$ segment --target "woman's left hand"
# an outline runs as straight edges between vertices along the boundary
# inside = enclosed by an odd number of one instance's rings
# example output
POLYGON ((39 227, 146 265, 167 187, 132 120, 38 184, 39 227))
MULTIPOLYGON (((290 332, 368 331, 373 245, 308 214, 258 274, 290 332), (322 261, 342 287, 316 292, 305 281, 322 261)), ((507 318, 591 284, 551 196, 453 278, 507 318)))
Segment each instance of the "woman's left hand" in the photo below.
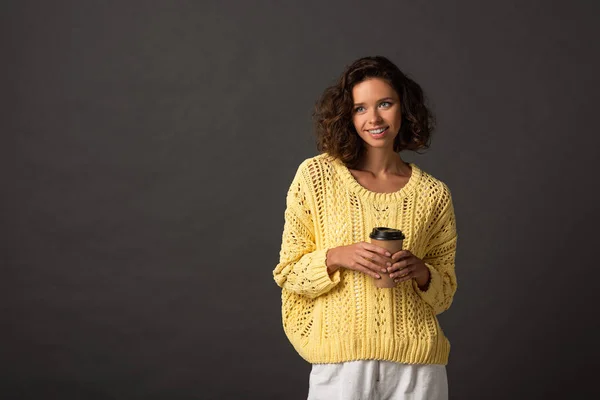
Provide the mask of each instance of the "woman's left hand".
POLYGON ((430 272, 428 268, 422 260, 414 255, 409 250, 402 250, 392 255, 392 266, 387 268, 390 273, 390 277, 397 283, 399 283, 414 278, 418 285, 421 289, 426 288, 430 279, 430 272))

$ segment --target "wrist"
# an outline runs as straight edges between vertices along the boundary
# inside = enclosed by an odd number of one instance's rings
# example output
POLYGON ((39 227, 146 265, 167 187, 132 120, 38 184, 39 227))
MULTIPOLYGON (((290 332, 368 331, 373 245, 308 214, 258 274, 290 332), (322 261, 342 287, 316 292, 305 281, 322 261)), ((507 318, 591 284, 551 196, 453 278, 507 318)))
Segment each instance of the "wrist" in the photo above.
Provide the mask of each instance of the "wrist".
POLYGON ((335 248, 331 248, 333 249, 329 249, 326 253, 326 258, 325 262, 328 274, 331 274, 335 272, 339 269, 339 265, 337 265, 336 258, 337 253, 335 248))
POLYGON ((417 279, 415 279, 418 286, 420 290, 425 291, 428 289, 431 277, 431 276, 430 272, 428 268, 426 268, 426 273, 421 277, 417 279))

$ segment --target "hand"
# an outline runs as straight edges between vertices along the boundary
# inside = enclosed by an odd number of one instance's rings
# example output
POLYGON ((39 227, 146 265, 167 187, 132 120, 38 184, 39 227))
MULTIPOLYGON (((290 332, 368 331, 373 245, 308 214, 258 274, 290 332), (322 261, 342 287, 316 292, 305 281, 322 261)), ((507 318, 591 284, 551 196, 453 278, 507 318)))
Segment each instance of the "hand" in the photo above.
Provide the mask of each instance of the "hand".
POLYGON ((390 252, 383 248, 367 242, 359 242, 351 245, 343 246, 330 249, 327 254, 327 269, 330 274, 334 272, 341 267, 352 270, 359 271, 378 279, 380 278, 379 273, 387 273, 387 267, 391 267, 392 265, 390 252))
POLYGON ((422 260, 414 255, 409 250, 402 250, 392 255, 393 266, 387 268, 390 273, 390 277, 397 283, 403 282, 410 279, 414 279, 422 290, 428 285, 430 278, 430 272, 428 268, 422 260))

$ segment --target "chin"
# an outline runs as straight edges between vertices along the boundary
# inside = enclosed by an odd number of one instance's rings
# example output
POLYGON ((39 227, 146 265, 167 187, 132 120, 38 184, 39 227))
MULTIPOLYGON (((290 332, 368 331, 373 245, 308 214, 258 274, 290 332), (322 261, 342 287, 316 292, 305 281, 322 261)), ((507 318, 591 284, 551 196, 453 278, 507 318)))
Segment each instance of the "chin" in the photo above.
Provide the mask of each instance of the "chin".
POLYGON ((383 143, 377 142, 379 143, 373 143, 367 142, 365 143, 367 147, 375 149, 384 149, 388 148, 392 150, 393 150, 393 143, 383 143))
POLYGON ((383 139, 363 138, 363 141, 367 146, 375 148, 384 148, 389 147, 393 148, 394 141, 395 137, 388 137, 383 139))

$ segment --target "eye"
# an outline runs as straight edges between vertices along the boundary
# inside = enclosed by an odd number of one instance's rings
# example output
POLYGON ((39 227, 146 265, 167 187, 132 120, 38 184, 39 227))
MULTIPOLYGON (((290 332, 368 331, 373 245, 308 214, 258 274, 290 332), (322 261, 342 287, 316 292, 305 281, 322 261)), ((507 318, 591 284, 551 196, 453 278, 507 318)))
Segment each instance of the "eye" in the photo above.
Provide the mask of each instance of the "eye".
POLYGON ((355 108, 354 111, 358 113, 358 112, 362 112, 366 109, 362 106, 359 106, 355 108))
POLYGON ((388 101, 383 101, 385 102, 380 103, 380 107, 387 108, 389 108, 392 104, 392 103, 388 101))

